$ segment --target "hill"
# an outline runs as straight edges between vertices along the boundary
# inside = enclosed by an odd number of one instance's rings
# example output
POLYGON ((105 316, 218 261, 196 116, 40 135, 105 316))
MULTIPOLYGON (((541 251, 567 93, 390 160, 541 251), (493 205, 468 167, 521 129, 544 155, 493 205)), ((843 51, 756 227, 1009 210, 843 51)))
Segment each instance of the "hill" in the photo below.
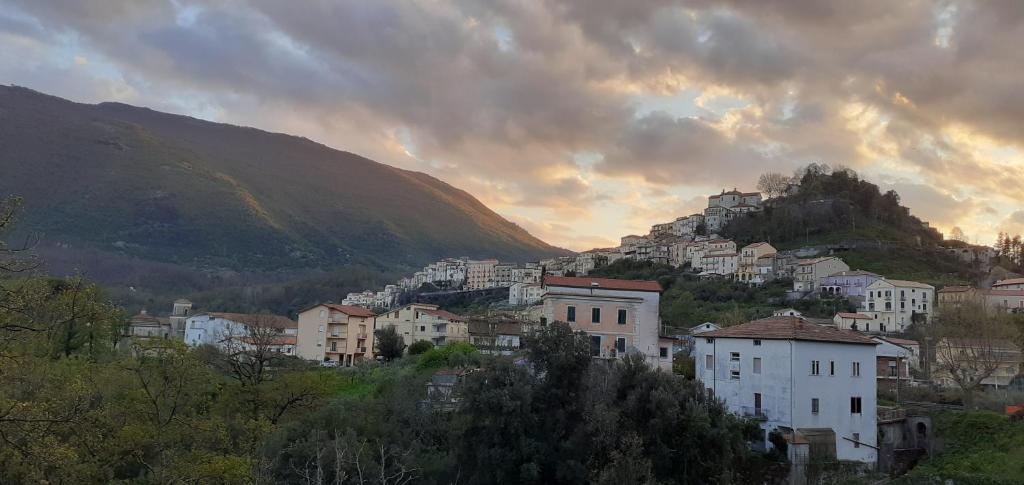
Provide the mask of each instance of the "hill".
POLYGON ((117 103, 79 104, 23 88, 0 86, 0 196, 14 194, 25 198, 18 229, 42 235, 41 249, 46 259, 64 268, 81 267, 109 283, 122 277, 117 269, 127 265, 164 273, 180 268, 248 274, 261 274, 330 269, 353 265, 388 271, 407 270, 438 258, 458 256, 492 257, 519 262, 568 252, 548 245, 492 211, 469 194, 428 175, 396 168, 298 137, 164 113, 117 103))

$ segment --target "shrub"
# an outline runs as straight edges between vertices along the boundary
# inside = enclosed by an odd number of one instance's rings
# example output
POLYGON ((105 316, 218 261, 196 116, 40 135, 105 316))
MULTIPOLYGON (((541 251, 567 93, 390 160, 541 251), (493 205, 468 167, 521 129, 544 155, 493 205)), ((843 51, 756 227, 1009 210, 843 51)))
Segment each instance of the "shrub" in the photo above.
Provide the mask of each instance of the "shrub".
POLYGON ((463 342, 454 342, 443 347, 433 348, 427 351, 422 354, 418 363, 418 367, 423 369, 430 368, 437 368, 446 366, 457 367, 465 367, 477 364, 479 359, 476 348, 470 344, 463 342))
POLYGON ((425 340, 421 340, 415 342, 408 347, 408 353, 411 355, 417 355, 422 354, 434 348, 434 346, 432 342, 425 340))

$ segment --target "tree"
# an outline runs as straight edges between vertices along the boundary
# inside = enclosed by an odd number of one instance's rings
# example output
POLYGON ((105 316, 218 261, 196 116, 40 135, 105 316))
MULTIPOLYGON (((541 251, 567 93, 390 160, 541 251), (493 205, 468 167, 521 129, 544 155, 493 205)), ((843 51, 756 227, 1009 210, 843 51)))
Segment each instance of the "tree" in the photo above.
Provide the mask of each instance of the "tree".
POLYGON ((951 239, 957 241, 968 243, 968 238, 964 232, 959 226, 955 226, 951 231, 951 239))
POLYGON ((940 376, 955 384, 962 393, 965 405, 970 405, 973 401, 973 395, 982 385, 983 381, 989 378, 1000 368, 1007 365, 1017 366, 1019 363, 1006 360, 1012 356, 1013 339, 1017 335, 1009 315, 991 310, 980 302, 966 302, 960 306, 946 309, 936 319, 937 323, 936 366, 940 376))
POLYGON ((417 355, 422 354, 430 350, 434 347, 433 343, 427 340, 421 340, 415 342, 408 347, 408 351, 410 355, 417 355))
POLYGON ((402 356, 405 346, 404 340, 402 336, 398 334, 394 327, 388 327, 375 330, 375 337, 379 355, 383 358, 385 362, 389 362, 402 356))
POLYGON ((756 188, 763 193, 769 198, 779 197, 787 193, 791 179, 783 174, 775 172, 768 172, 760 175, 756 188))

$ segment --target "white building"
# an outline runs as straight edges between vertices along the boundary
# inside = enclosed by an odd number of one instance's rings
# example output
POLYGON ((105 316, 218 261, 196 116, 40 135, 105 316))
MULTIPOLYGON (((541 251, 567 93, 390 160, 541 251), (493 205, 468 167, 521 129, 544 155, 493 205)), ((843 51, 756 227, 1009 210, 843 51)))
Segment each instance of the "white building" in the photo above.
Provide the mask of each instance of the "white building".
POLYGON ((876 281, 867 287, 867 295, 862 305, 861 312, 872 317, 872 327, 876 327, 881 332, 904 332, 916 318, 925 323, 929 321, 934 308, 935 294, 935 288, 927 284, 909 281, 886 279, 882 278, 876 281))
POLYGON ((761 210, 761 194, 757 192, 744 193, 734 190, 728 192, 724 191, 719 195, 709 196, 708 207, 704 212, 704 221, 707 231, 711 232, 718 231, 739 214, 761 210))
POLYGON ((211 312, 194 314, 186 319, 185 342, 188 346, 212 345, 224 350, 251 348, 252 327, 274 328, 280 333, 271 343, 272 350, 293 356, 295 352, 297 329, 297 322, 282 316, 265 314, 246 314, 211 312))
POLYGON ((766 438, 769 431, 778 430, 785 434, 811 436, 816 440, 822 439, 821 429, 830 429, 834 434, 825 435, 835 449, 837 459, 873 463, 877 461, 876 414, 875 342, 859 334, 810 323, 795 317, 781 317, 761 320, 695 335, 696 377, 734 413, 759 419, 766 438))
POLYGON ((997 281, 993 284, 992 289, 997 290, 1024 290, 1024 278, 1014 278, 997 281))
POLYGON ((522 306, 535 304, 541 300, 543 295, 543 287, 538 283, 513 283, 509 289, 509 304, 513 306, 522 306))
POLYGON ((661 288, 658 282, 593 278, 561 277, 547 276, 544 280, 543 313, 542 324, 549 322, 565 322, 575 330, 582 330, 590 336, 592 356, 599 358, 620 358, 630 353, 641 353, 653 367, 671 371, 672 363, 671 342, 659 336, 660 326, 659 305, 661 288))

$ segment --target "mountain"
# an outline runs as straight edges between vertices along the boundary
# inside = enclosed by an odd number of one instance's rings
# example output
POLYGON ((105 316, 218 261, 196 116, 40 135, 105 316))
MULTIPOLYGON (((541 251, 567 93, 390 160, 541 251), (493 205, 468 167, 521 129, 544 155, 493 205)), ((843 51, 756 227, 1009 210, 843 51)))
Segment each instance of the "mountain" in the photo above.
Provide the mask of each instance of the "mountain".
MULTIPOLYGON (((18 87, 0 86, 0 197, 13 193, 25 199, 17 228, 23 233, 37 233, 48 252, 75 251, 81 264, 93 264, 98 259, 144 261, 180 267, 260 273, 359 265, 387 270, 406 270, 439 258, 463 256, 519 261, 569 253, 547 244, 492 211, 469 194, 428 175, 393 167, 294 136, 218 123, 116 103, 81 104, 18 87)), ((59 253, 54 260, 75 260, 59 253)))

